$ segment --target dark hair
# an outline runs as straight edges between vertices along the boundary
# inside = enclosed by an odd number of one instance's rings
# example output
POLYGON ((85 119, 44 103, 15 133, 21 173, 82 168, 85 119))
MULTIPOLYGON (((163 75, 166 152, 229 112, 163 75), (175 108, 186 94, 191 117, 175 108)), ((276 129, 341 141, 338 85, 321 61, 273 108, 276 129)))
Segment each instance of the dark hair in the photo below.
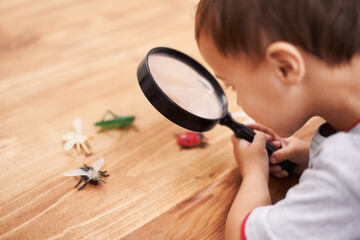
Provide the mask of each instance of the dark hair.
POLYGON ((244 53, 258 60, 262 59, 267 45, 275 41, 286 41, 321 59, 330 65, 334 65, 349 62, 355 54, 360 53, 360 0, 201 0, 197 7, 195 22, 195 36, 198 41, 201 34, 208 34, 213 40, 217 49, 225 56, 236 56, 240 53, 244 53))

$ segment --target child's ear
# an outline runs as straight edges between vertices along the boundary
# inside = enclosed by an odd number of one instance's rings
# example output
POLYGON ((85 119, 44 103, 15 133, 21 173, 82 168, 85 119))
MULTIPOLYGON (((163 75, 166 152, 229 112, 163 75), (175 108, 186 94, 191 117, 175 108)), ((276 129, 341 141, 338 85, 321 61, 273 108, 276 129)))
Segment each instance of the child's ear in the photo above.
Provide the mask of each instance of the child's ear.
POLYGON ((269 63, 273 66, 274 71, 276 75, 284 84, 291 85, 295 85, 301 82, 304 77, 305 73, 305 67, 304 60, 299 50, 293 45, 286 42, 272 42, 266 49, 266 58, 269 63))

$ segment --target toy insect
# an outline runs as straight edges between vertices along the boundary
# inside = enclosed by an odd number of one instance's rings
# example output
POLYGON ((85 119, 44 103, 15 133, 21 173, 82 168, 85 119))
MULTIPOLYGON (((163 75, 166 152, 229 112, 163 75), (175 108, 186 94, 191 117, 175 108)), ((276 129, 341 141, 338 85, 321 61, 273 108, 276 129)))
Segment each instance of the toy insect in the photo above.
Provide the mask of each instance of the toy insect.
POLYGON ((136 131, 137 129, 133 124, 134 119, 135 121, 135 117, 133 116, 128 116, 120 117, 114 114, 112 111, 108 110, 105 114, 103 118, 104 119, 100 121, 95 123, 95 125, 101 127, 101 129, 97 132, 103 132, 109 130, 116 129, 120 129, 124 128, 126 132, 130 127, 133 127, 136 131), (105 120, 105 118, 108 113, 114 117, 112 120, 105 120))
POLYGON ((81 176, 81 178, 77 184, 73 187, 75 188, 79 186, 84 179, 85 183, 77 190, 79 191, 85 187, 88 183, 95 185, 97 185, 102 182, 107 183, 101 179, 101 176, 106 177, 110 176, 111 175, 105 173, 108 171, 99 171, 103 164, 104 164, 104 158, 100 158, 91 164, 94 167, 90 167, 85 164, 84 163, 84 167, 77 169, 71 170, 64 173, 62 174, 65 176, 81 176))
POLYGON ((90 154, 89 148, 94 148, 93 143, 91 140, 95 137, 84 135, 86 134, 82 134, 82 123, 81 119, 77 117, 73 122, 73 126, 75 130, 75 132, 70 132, 64 135, 62 139, 65 143, 64 148, 65 151, 69 151, 71 149, 75 146, 78 153, 81 154, 81 148, 86 154, 90 154))
POLYGON ((188 149, 196 147, 200 147, 202 148, 206 147, 207 144, 208 146, 207 140, 202 133, 198 133, 190 131, 176 135, 177 141, 177 142, 181 147, 183 149, 188 149))

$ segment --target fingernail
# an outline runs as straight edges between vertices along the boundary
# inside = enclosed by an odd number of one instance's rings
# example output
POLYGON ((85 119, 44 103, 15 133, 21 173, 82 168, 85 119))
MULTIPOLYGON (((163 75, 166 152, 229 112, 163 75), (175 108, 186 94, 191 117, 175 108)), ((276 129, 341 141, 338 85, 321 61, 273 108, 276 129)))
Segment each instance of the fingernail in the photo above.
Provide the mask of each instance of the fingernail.
POLYGON ((237 146, 242 147, 246 147, 250 146, 250 143, 247 141, 242 139, 240 140, 239 141, 239 145, 237 146))

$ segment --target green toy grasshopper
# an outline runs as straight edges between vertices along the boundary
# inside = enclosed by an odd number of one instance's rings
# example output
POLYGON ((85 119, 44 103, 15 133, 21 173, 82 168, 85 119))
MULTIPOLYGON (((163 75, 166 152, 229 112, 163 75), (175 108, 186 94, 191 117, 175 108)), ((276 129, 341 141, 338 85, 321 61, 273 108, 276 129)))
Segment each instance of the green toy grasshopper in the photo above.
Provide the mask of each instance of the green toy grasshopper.
POLYGON ((101 127, 101 129, 97 132, 103 132, 109 130, 116 129, 120 129, 124 128, 126 132, 130 127, 132 127, 136 130, 139 130, 132 124, 135 119, 135 117, 134 116, 130 116, 120 117, 114 114, 112 111, 108 110, 105 114, 103 118, 104 119, 100 121, 95 123, 95 125, 101 127), (114 117, 112 120, 105 120, 105 118, 108 113, 114 117))

